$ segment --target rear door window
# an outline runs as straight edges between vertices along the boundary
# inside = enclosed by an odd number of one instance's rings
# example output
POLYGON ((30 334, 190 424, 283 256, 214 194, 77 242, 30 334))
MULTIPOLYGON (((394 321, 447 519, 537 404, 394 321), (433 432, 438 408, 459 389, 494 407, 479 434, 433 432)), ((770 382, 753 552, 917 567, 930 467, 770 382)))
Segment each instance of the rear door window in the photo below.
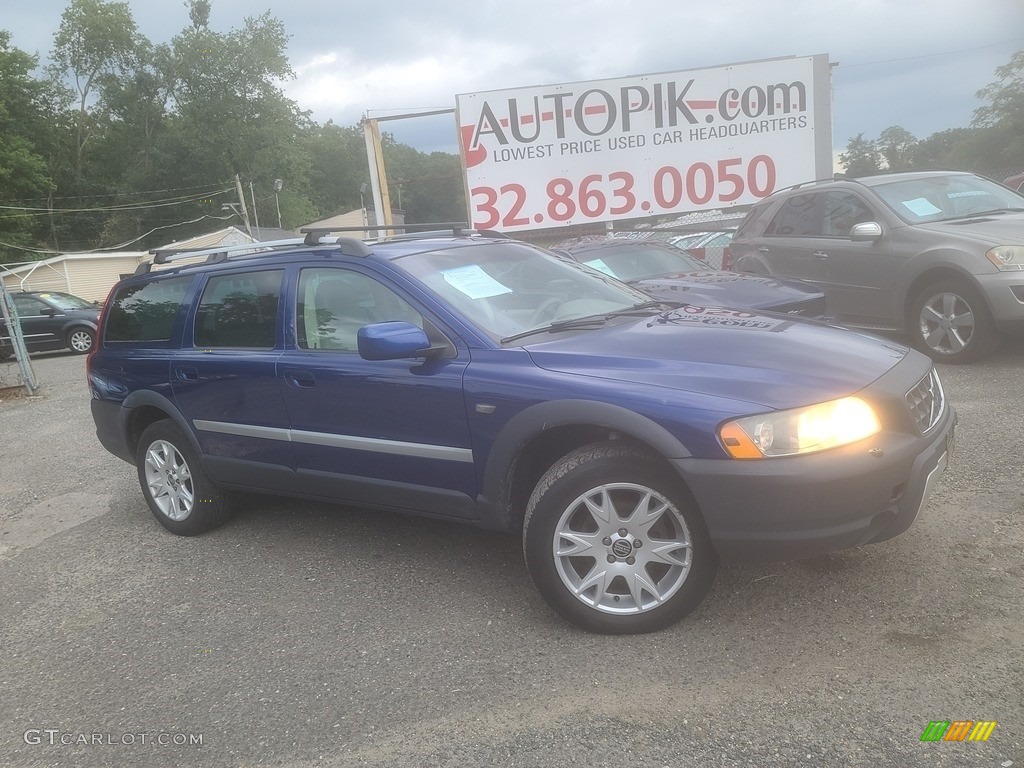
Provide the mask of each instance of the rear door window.
POLYGON ((265 270, 249 272, 236 272, 210 277, 196 312, 195 325, 195 346, 205 348, 240 348, 271 349, 276 346, 277 321, 283 270, 265 270))
POLYGON ((823 234, 823 214, 825 195, 818 193, 791 195, 783 203, 765 230, 765 236, 784 237, 817 237, 823 234))

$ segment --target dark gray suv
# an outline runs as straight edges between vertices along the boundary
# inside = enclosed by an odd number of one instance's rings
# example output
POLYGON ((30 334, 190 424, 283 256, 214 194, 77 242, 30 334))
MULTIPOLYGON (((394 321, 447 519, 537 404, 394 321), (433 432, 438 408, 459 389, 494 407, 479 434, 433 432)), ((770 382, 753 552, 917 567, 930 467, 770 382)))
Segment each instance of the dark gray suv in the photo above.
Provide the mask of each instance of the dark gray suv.
POLYGON ((1024 195, 974 174, 953 172, 914 172, 814 182, 779 191, 755 206, 743 221, 731 245, 737 270, 813 282, 826 293, 830 313, 843 323, 876 330, 908 333, 914 345, 940 362, 967 362, 990 352, 1002 334, 1024 332, 1024 195))

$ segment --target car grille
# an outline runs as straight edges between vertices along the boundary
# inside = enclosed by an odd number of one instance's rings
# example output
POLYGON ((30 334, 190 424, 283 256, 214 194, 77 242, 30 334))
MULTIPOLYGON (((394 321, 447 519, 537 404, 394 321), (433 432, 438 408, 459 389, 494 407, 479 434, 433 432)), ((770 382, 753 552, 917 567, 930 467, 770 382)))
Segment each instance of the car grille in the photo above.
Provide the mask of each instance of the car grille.
POLYGON ((825 314, 826 308, 826 300, 823 296, 811 300, 779 305, 770 307, 770 311, 784 314, 788 314, 813 318, 821 317, 825 314))
POLYGON ((913 388, 906 393, 906 400, 915 421, 922 434, 926 433, 932 429, 939 420, 944 410, 944 394, 936 371, 933 367, 913 388))

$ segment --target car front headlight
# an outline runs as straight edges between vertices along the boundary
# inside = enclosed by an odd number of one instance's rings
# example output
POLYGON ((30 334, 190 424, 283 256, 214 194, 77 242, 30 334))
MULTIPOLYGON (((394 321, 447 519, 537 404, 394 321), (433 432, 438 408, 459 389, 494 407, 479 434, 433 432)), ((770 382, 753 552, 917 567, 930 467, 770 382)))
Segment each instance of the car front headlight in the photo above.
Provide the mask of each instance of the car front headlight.
POLYGON ((1020 271, 1024 270, 1024 246, 1018 245, 1000 245, 992 248, 986 252, 986 257, 1001 271, 1020 271))
POLYGON ((846 397, 812 406, 746 417, 725 423, 718 429, 721 442, 731 457, 737 459, 756 459, 806 454, 846 445, 879 433, 881 425, 872 407, 859 397, 846 397))

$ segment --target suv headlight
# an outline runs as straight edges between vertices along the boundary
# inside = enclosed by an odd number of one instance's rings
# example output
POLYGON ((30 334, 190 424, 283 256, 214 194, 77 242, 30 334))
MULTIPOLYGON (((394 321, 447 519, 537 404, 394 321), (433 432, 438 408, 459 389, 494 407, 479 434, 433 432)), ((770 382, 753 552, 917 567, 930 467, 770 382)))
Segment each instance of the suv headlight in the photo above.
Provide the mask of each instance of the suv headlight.
POLYGON ((986 257, 1001 271, 1020 271, 1024 270, 1024 246, 1016 245, 1004 245, 994 247, 986 252, 986 257))
POLYGON ((879 432, 881 425, 872 407, 859 397, 847 397, 811 406, 747 417, 725 423, 718 429, 721 442, 731 457, 737 459, 756 459, 812 453, 856 442, 879 432))

